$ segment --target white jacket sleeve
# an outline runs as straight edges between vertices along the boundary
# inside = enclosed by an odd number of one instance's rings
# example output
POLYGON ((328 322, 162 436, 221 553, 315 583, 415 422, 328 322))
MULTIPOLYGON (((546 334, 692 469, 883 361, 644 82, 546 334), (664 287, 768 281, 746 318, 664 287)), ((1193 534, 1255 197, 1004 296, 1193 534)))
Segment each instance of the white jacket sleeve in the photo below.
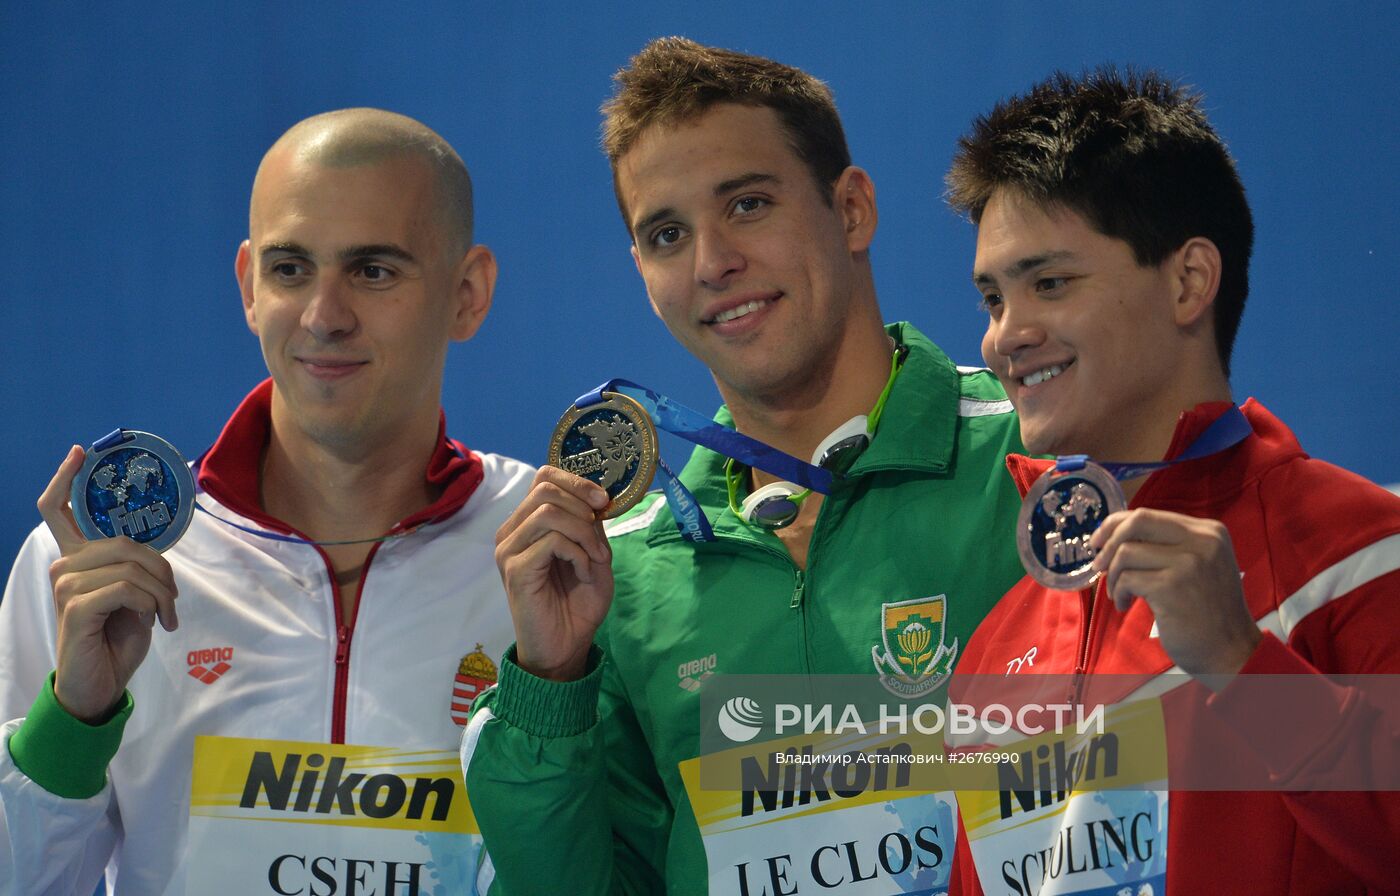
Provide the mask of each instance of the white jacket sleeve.
POLYGON ((20 771, 10 753, 10 740, 55 666, 56 625, 48 568, 59 553, 49 533, 41 527, 28 536, 11 572, 0 607, 0 720, 10 720, 0 727, 0 873, 0 896, 87 896, 93 892, 120 837, 121 825, 109 783, 88 799, 67 799, 51 794, 20 771))

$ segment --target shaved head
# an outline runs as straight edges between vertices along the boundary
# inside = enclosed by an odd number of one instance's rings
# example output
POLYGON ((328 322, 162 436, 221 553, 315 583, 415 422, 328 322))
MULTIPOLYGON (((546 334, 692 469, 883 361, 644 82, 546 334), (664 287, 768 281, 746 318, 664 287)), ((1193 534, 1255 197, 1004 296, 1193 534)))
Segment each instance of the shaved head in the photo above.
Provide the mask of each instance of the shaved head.
POLYGON ((418 158, 428 165, 435 177, 438 212, 446 244, 466 253, 473 243, 473 202, 470 176, 461 158, 441 136, 416 120, 396 113, 370 108, 353 108, 319 114, 298 122, 279 138, 264 156, 254 183, 250 217, 258 202, 258 183, 270 162, 283 159, 311 163, 332 168, 347 168, 406 158, 418 158))

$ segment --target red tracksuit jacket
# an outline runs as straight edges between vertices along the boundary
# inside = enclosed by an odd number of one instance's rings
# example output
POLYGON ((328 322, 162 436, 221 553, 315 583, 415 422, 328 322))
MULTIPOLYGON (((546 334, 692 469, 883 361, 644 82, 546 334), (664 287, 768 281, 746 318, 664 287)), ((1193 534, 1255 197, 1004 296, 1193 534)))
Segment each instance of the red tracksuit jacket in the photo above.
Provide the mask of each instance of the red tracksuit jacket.
MULTIPOLYGON (((1345 470, 1308 458, 1286 426, 1251 398, 1242 408, 1255 433, 1224 452, 1157 471, 1143 485, 1130 504, 1221 520, 1229 529, 1249 607, 1265 634, 1242 673, 1308 675, 1334 726, 1310 737, 1311 749, 1300 750, 1295 738, 1266 736, 1287 727, 1276 711, 1241 698, 1235 683, 1203 704, 1232 713, 1257 733, 1247 744, 1275 782, 1372 762, 1393 770, 1400 737, 1395 715, 1320 677, 1326 673, 1400 674, 1400 498, 1345 470)), ((1400 893, 1400 792, 1174 791, 1168 796, 1166 894, 1333 894, 1400 893)), ((1155 638, 1153 613, 1141 599, 1119 614, 1101 583, 1078 593, 1048 590, 1027 577, 1011 589, 977 629, 958 664, 958 675, 1131 673, 1149 680, 1174 666, 1155 638)), ((1026 862, 1033 874, 1006 862, 1004 875, 979 881, 966 831, 960 832, 951 887, 952 894, 1079 892, 1065 875, 1048 876, 1047 866, 1065 859, 1047 852, 1026 862)), ((1229 406, 1213 402, 1181 415, 1167 458, 1181 451, 1229 406)), ((1024 493, 1050 462, 1011 455, 1006 464, 1024 493)), ((1146 892, 1133 888, 1098 892, 1146 892)))

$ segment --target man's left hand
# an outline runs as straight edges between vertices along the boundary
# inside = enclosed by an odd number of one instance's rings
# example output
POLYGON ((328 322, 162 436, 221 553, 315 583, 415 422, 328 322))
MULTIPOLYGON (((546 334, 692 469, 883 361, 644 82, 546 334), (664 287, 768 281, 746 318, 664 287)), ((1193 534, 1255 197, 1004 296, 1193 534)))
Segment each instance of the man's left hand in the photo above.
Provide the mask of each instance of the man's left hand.
POLYGON ((1252 654, 1262 636, 1245 603, 1239 570, 1227 528, 1218 521, 1158 510, 1140 508, 1111 514, 1094 534, 1089 544, 1097 550, 1093 566, 1106 574, 1106 591, 1120 612, 1125 612, 1137 596, 1145 600, 1155 616, 1160 643, 1171 659, 1189 674, 1230 676, 1238 672, 1252 654))

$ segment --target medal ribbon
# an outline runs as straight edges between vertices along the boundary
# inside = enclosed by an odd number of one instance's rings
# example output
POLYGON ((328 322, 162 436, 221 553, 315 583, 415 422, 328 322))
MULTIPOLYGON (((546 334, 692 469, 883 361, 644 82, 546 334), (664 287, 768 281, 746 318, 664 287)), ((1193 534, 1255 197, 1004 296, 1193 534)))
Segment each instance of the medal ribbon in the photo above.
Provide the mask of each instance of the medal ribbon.
POLYGON ((88 451, 92 453, 100 453, 117 446, 133 438, 126 429, 118 428, 95 442, 88 451))
POLYGON ((1211 455, 1227 449, 1239 443, 1252 433, 1252 428, 1237 404, 1232 406, 1201 433, 1182 453, 1172 460, 1144 463, 1129 463, 1092 461, 1087 454, 1057 456, 1055 470, 1061 473, 1082 469, 1086 463, 1094 462, 1119 481, 1134 479, 1177 464, 1211 455))
MULTIPOLYGON (((721 424, 642 385, 623 379, 612 379, 575 400, 574 407, 581 408, 604 401, 603 392, 616 392, 633 399, 643 407, 657 426, 686 440, 819 493, 829 494, 833 481, 832 473, 721 424)), ((693 495, 663 461, 658 461, 663 488, 682 537, 691 542, 713 541, 714 537, 710 524, 693 495)))

